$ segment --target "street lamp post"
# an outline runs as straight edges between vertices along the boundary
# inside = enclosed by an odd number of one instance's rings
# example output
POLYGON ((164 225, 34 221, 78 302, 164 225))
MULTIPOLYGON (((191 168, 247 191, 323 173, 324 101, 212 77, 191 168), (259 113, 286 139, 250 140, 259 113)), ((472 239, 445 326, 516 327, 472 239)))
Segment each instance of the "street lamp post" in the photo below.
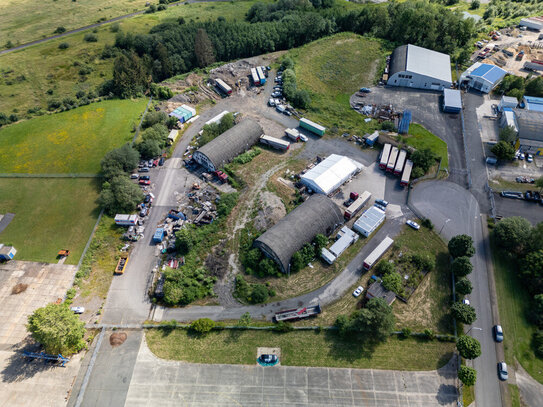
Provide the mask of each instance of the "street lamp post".
POLYGON ((444 223, 441 229, 440 230, 439 234, 441 234, 441 233, 445 226, 451 219, 447 219, 444 223))
POLYGON ((468 335, 471 330, 474 329, 482 331, 484 329, 477 327, 471 327, 468 331, 467 333, 466 331, 466 335, 468 335))

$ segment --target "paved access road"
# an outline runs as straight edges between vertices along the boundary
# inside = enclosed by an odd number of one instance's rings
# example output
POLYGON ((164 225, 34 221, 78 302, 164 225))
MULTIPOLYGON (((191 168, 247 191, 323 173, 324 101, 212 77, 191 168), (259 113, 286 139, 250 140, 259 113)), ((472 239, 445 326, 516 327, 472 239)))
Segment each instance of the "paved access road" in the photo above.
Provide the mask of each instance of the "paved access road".
MULTIPOLYGON (((471 326, 483 329, 474 329, 469 333, 481 343, 482 355, 473 361, 473 366, 478 372, 476 387, 476 406, 481 407, 494 407, 502 405, 499 382, 497 376, 497 352, 500 346, 494 342, 492 335, 492 327, 499 321, 494 321, 491 305, 492 299, 489 286, 489 273, 487 267, 487 263, 492 261, 490 255, 487 251, 484 240, 479 205, 473 195, 466 190, 451 182, 444 182, 430 181, 417 184, 412 193, 411 202, 418 212, 431 219, 435 226, 435 230, 448 240, 457 234, 467 234, 473 238, 476 253, 471 260, 474 268, 469 277, 473 284, 474 288, 469 300, 477 313, 477 321, 471 326)), ((472 327, 468 326, 466 330, 472 327)))

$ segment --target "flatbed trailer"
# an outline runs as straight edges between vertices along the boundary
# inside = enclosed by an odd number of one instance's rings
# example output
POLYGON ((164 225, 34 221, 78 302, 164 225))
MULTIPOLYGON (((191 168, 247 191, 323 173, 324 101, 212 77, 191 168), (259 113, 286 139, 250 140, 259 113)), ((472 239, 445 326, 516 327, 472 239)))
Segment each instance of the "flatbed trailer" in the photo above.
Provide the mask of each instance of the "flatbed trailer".
POLYGON ((306 318, 317 315, 317 314, 321 313, 321 309, 320 304, 316 304, 318 305, 304 307, 302 308, 288 310, 279 312, 275 314, 274 318, 276 322, 283 321, 292 321, 306 318))

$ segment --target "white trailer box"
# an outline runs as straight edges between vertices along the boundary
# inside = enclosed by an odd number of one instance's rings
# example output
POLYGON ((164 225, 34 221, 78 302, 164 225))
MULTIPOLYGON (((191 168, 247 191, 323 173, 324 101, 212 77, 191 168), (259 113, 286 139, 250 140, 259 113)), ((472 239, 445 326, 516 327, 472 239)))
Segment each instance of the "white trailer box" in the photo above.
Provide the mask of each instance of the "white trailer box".
POLYGON ((135 215, 121 214, 117 214, 115 217, 115 221, 116 225, 121 226, 133 226, 137 225, 138 220, 138 216, 134 214, 135 215))

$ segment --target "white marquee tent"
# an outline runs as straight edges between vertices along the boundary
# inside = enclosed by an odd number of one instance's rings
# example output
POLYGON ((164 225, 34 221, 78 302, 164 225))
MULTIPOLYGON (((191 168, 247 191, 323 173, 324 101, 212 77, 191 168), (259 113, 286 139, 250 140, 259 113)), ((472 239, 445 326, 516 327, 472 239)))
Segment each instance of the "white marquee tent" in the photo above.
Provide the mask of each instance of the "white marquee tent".
POLYGON ((345 156, 332 154, 316 166, 304 174, 301 178, 301 182, 309 188, 318 193, 327 195, 339 188, 344 183, 348 180, 355 174, 363 170, 364 166, 360 163, 345 156))

